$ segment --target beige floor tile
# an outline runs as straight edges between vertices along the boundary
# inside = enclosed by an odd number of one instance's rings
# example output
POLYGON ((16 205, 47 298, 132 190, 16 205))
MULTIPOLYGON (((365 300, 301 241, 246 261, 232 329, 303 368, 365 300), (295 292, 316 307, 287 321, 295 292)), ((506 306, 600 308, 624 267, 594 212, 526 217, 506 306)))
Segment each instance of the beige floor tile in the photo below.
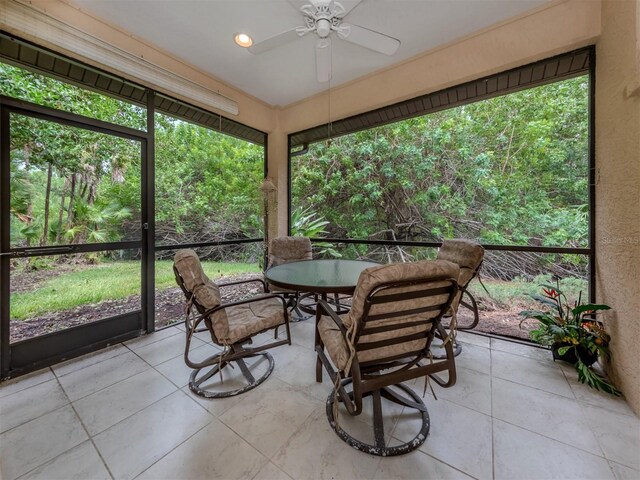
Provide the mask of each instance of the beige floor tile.
MULTIPOLYGON (((273 463, 294 479, 302 478, 309 479, 346 479, 350 480, 371 478, 377 467, 379 458, 356 450, 350 447, 339 438, 329 425, 324 409, 313 413, 272 459, 273 463)), ((371 427, 361 422, 361 430, 357 436, 363 437, 370 433, 371 427)))
POLYGON ((610 460, 640 471, 640 418, 620 414, 601 408, 582 404, 582 409, 585 419, 591 427, 606 457, 610 460))
MULTIPOLYGON (((274 331, 272 330, 253 336, 251 344, 247 345, 249 347, 256 347, 264 345, 276 341, 274 337, 274 331)), ((279 332, 279 338, 276 340, 282 340, 286 338, 285 330, 281 328, 279 332)))
MULTIPOLYGON (((184 355, 186 340, 183 334, 171 336, 144 346, 136 346, 134 352, 149 364, 155 366, 175 357, 184 355)), ((190 348, 194 350, 206 343, 196 338, 192 338, 190 348)), ((175 329, 180 334, 179 330, 175 329)))
POLYGON ((314 349, 315 335, 315 318, 311 318, 308 320, 290 323, 292 342, 305 348, 313 350, 314 349))
POLYGON ((150 368, 143 372, 91 395, 74 402, 74 407, 91 435, 95 435, 162 398, 175 391, 176 387, 159 373, 150 368))
POLYGON ((470 344, 486 348, 490 347, 491 338, 486 336, 470 332, 462 331, 458 331, 456 334, 457 340, 463 343, 470 344))
POLYGON ((23 476, 19 480, 111 480, 111 476, 90 441, 85 442, 60 455, 52 460, 23 476))
POLYGON ((69 360, 57 364, 51 367, 54 373, 59 377, 92 365, 99 363, 103 361, 130 351, 121 343, 115 345, 69 360))
MULTIPOLYGON (((210 392, 226 392, 236 390, 247 386, 248 382, 244 377, 238 366, 235 363, 233 369, 230 365, 223 369, 223 375, 221 379, 219 374, 212 377, 200 386, 210 392)), ((247 395, 251 390, 237 396, 220 398, 207 398, 197 395, 190 391, 189 387, 187 385, 181 389, 189 395, 197 402, 210 412, 217 416, 222 414, 231 407, 245 401, 247 395)), ((260 355, 254 358, 250 358, 244 359, 250 371, 255 378, 259 378, 265 373, 268 366, 268 362, 264 356, 260 355)), ((259 390, 264 384, 264 383, 254 388, 259 390)), ((190 370, 187 376, 187 383, 190 375, 190 370)), ((206 372, 209 368, 203 370, 206 372)), ((183 367, 179 368, 184 371, 183 367)))
MULTIPOLYGON (((456 384, 448 388, 442 388, 435 384, 435 382, 431 382, 438 399, 443 398, 459 405, 467 407, 491 416, 491 377, 485 374, 463 368, 456 368, 457 377, 456 384)), ((424 399, 432 398, 428 389, 424 399)))
POLYGON ((461 342, 462 349, 460 354, 455 358, 456 366, 480 372, 486 374, 491 374, 491 354, 490 349, 471 344, 462 344, 461 342))
POLYGON ((318 384, 315 380, 315 374, 316 356, 315 352, 306 348, 294 344, 290 346, 284 346, 271 350, 275 363, 274 375, 281 380, 304 391, 306 393, 312 395, 322 401, 326 400, 327 396, 331 393, 333 386, 326 372, 323 371, 323 382, 318 384))
POLYGON ((127 347, 134 351, 147 345, 157 342, 175 335, 182 334, 182 338, 184 338, 184 331, 176 327, 171 327, 154 332, 150 334, 144 335, 125 342, 124 343, 127 347))
POLYGON ((494 377, 492 386, 493 409, 494 417, 510 423, 582 449, 594 454, 602 456, 602 452, 595 437, 592 432, 588 420, 577 406, 576 401, 567 398, 500 379, 494 377))
POLYGON ((324 408, 324 404, 316 399, 305 394, 272 376, 258 388, 246 393, 243 402, 231 408, 219 417, 221 421, 243 438, 264 455, 269 458, 274 455, 277 451, 300 426, 313 411, 324 408))
MULTIPOLYGON (((188 384, 192 369, 185 364, 184 356, 179 356, 171 359, 156 366, 155 368, 178 387, 181 388, 188 384)), ((218 348, 210 344, 206 344, 198 347, 191 351, 189 357, 191 361, 199 362, 210 356, 215 354, 220 351, 218 348)))
POLYGON ((252 480, 293 480, 289 476, 277 467, 272 463, 268 462, 261 469, 252 480))
POLYGON ((213 416, 182 392, 177 391, 97 435, 94 439, 96 446, 115 477, 119 479, 132 479, 213 420, 213 416), (126 438, 126 442, 121 441, 126 438))
MULTIPOLYGON (((436 400, 430 399, 426 402, 431 422, 429 435, 420 450, 478 479, 492 479, 492 444, 491 417, 465 407, 460 406, 443 399, 436 400)), ((411 440, 419 429, 421 422, 421 416, 414 410, 403 415, 394 432, 394 436, 406 442, 411 440)))
POLYGON ((8 380, 4 382, 0 383, 0 398, 48 381, 54 379, 55 377, 50 368, 45 368, 19 377, 17 378, 8 380))
MULTIPOLYGON (((207 329, 203 331, 197 332, 193 336, 206 343, 212 343, 212 338, 210 333, 207 329)), ((180 331, 180 335, 182 335, 186 340, 185 331, 186 333, 184 322, 180 322, 182 323, 176 324, 174 328, 180 331)), ((202 323, 198 325, 198 330, 202 329, 207 327, 202 323)))
POLYGON ((36 385, 7 396, 0 398, 0 433, 4 432, 10 429, 27 422, 69 403, 66 395, 55 379, 36 385))
POLYGON ((36 468, 88 439, 86 433, 77 417, 70 406, 65 406, 13 429, 0 435, 0 477, 4 480, 12 480, 36 468))
POLYGON ((120 355, 116 356, 72 372, 59 378, 60 383, 72 402, 81 398, 94 393, 139 373, 149 368, 147 364, 132 352, 127 352, 120 355))
POLYGON ((537 347, 533 345, 527 345, 509 341, 492 338, 491 341, 491 349, 504 352, 522 356, 536 360, 546 362, 550 359, 552 359, 551 351, 547 349, 537 347))
POLYGON ((492 350, 492 376, 500 378, 525 385, 542 390, 571 398, 575 398, 571 389, 560 367, 550 358, 544 362, 532 360, 532 359, 499 351, 492 350))
POLYGON ((382 479, 397 480, 437 479, 446 480, 472 480, 470 477, 459 471, 420 451, 415 451, 406 455, 396 457, 382 458, 374 477, 375 480, 384 480, 382 479))
POLYGON ((139 476, 138 480, 158 480, 223 479, 227 480, 242 479, 251 479, 268 463, 267 459, 245 441, 217 419, 213 419, 211 423, 190 438, 157 462, 139 476))
POLYGON ((569 370, 565 370, 565 375, 576 398, 583 403, 613 411, 621 414, 635 417, 635 415, 627 403, 624 398, 614 396, 608 393, 596 390, 585 384, 579 382, 577 373, 574 368, 573 371, 569 370))
POLYGON ((510 424, 494 419, 494 446, 495 480, 535 480, 546 479, 605 480, 614 478, 608 463, 605 459, 510 424))
POLYGON ((636 470, 623 465, 618 464, 610 461, 609 463, 612 469, 615 476, 616 480, 640 480, 640 470, 636 470))

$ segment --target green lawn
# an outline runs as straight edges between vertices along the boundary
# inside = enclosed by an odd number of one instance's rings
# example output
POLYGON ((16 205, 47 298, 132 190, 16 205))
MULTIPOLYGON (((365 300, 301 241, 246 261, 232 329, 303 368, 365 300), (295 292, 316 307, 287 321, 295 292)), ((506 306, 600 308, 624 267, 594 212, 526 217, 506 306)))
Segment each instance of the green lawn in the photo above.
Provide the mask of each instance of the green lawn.
MULTIPOLYGON (((140 293, 141 271, 140 262, 134 261, 103 262, 97 265, 85 267, 47 280, 32 290, 10 295, 11 319, 21 320, 46 313, 67 310, 81 305, 98 303, 107 300, 121 299, 131 295, 140 293)), ((233 263, 203 262, 204 270, 210 278, 216 279, 221 277, 249 273, 258 273, 260 270, 257 264, 233 263)), ((156 289, 162 289, 176 285, 171 260, 156 261, 156 289)))
MULTIPOLYGON (((140 293, 140 263, 135 261, 126 261, 104 262, 97 265, 80 267, 77 271, 66 272, 45 281, 32 290, 11 295, 11 319, 21 320, 51 312, 63 311, 87 304, 94 304, 107 300, 123 299, 130 295, 140 293)), ((541 276, 529 281, 522 280, 506 281, 484 281, 490 293, 490 297, 476 280, 472 283, 471 290, 475 297, 489 309, 517 309, 537 307, 536 303, 528 295, 540 292, 539 283, 552 283, 548 276, 541 276)), ((203 262, 204 270, 211 279, 235 275, 261 272, 258 264, 203 262)), ((156 261, 156 288, 161 289, 176 286, 171 260, 156 261)), ((572 302, 577 296, 581 289, 584 297, 587 293, 587 282, 576 278, 564 280, 560 286, 572 302)))

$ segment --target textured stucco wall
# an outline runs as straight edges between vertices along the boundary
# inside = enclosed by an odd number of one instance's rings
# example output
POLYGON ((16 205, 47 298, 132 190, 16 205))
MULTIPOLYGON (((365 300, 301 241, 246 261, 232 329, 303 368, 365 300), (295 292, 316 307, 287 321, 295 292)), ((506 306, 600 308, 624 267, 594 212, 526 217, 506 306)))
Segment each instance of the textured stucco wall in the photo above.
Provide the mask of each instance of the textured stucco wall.
POLYGON ((640 3, 636 0, 605 0, 602 4, 602 34, 596 45, 596 272, 598 300, 612 306, 613 310, 606 318, 608 328, 612 336, 613 362, 609 370, 617 384, 621 387, 631 407, 640 415, 640 356, 638 352, 640 341, 640 37, 640 3))

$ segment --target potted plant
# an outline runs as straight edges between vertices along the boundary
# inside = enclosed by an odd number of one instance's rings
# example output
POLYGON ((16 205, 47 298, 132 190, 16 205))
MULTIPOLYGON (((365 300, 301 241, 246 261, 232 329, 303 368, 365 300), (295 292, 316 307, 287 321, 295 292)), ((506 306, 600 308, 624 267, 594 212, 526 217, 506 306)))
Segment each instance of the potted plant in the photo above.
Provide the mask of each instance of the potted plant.
POLYGON ((523 317, 521 324, 528 319, 534 319, 538 321, 537 327, 529 333, 531 337, 537 343, 551 347, 554 359, 565 361, 574 365, 578 373, 579 381, 588 385, 593 388, 618 396, 622 394, 603 377, 593 370, 592 366, 600 356, 610 360, 611 354, 609 347, 610 337, 601 321, 597 319, 597 315, 602 311, 611 309, 608 305, 594 304, 581 304, 581 296, 571 307, 564 293, 559 289, 559 281, 556 286, 548 285, 543 285, 543 295, 531 295, 536 300, 545 306, 547 310, 527 310, 520 313, 523 317))

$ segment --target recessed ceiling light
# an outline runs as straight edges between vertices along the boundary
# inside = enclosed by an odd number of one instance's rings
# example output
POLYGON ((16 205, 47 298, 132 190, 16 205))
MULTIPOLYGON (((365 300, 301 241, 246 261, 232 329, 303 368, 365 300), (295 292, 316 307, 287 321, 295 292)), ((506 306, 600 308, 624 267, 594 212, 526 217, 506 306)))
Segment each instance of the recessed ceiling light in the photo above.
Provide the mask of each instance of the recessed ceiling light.
POLYGON ((234 36, 234 40, 236 44, 242 47, 247 48, 253 45, 253 39, 248 35, 244 33, 239 33, 234 36))

